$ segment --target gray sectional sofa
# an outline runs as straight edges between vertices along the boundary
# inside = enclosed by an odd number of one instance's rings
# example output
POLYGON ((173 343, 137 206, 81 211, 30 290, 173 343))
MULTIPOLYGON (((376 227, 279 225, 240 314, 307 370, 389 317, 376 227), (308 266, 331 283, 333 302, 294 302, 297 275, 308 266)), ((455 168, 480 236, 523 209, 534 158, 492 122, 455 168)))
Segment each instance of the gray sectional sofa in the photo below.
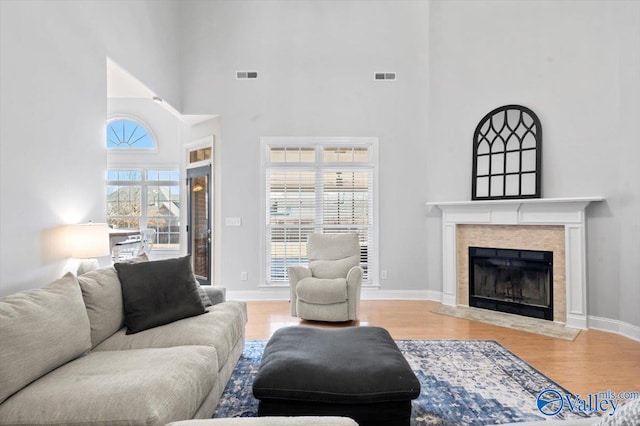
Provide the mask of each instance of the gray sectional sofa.
POLYGON ((125 334, 122 295, 117 272, 112 266, 77 277, 69 274, 43 288, 10 295, 0 301, 0 425, 156 425, 164 425, 174 421, 198 418, 210 418, 242 352, 247 315, 245 302, 225 301, 223 293, 213 288, 208 289, 211 298, 220 302, 208 308, 207 313, 183 319, 133 334, 125 334))

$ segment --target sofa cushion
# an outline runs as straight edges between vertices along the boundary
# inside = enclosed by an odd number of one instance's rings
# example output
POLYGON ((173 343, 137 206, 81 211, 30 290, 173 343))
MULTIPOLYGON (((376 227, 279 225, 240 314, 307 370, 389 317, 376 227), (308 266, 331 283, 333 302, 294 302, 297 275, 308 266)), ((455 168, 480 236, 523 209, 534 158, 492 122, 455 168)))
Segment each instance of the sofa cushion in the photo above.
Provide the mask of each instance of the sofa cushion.
MULTIPOLYGON (((124 314, 121 284, 114 266, 110 266, 89 272, 78 277, 79 282, 89 318, 91 327, 92 348, 124 326, 124 314)), ((121 260, 119 263, 137 263, 149 261, 147 255, 143 253, 136 257, 121 260)))
POLYGON ((91 342, 93 347, 100 343, 123 327, 124 323, 124 317, 121 285, 116 270, 111 266, 104 268, 98 269, 82 275, 77 278, 79 282, 90 323, 91 329, 91 342))
POLYGON ((296 286, 296 294, 299 300, 314 304, 331 304, 344 302, 348 299, 346 278, 325 279, 321 279, 310 277, 301 279, 296 286))
POLYGON ((204 290, 212 304, 213 305, 224 302, 226 299, 226 288, 221 286, 206 285, 199 287, 204 290))
POLYGON ((202 420, 189 420, 173 422, 165 426, 359 426, 355 421, 347 417, 321 416, 278 417, 273 417, 245 418, 222 418, 202 420))
POLYGON ((124 329, 122 329, 99 345, 93 350, 98 351, 108 351, 147 348, 158 348, 185 345, 207 345, 215 348, 219 367, 223 367, 228 359, 230 352, 238 340, 244 337, 244 331, 247 318, 246 303, 238 301, 227 301, 208 308, 206 314, 189 318, 143 331, 139 333, 127 335, 124 329))
POLYGON ((357 233, 341 234, 325 234, 313 233, 308 236, 307 251, 307 255, 310 260, 316 260, 320 259, 327 260, 335 260, 353 256, 355 253, 360 254, 360 247, 357 233))
POLYGON ((124 311, 124 320, 127 327, 127 333, 134 333, 181 319, 201 314, 205 312, 198 290, 198 285, 192 272, 190 256, 185 257, 132 264, 118 263, 114 265, 118 273, 122 288, 124 311))
POLYGON ((197 288, 201 302, 204 308, 206 308, 212 306, 213 304, 207 293, 204 288, 203 288, 198 284, 197 288))
POLYGON ((90 325, 79 285, 75 276, 70 273, 41 289, 25 291, 10 295, 0 300, 0 397, 0 404, 12 394, 38 378, 91 349, 90 325))
POLYGON ((600 421, 596 422, 593 426, 636 426, 640 424, 640 398, 636 398, 628 400, 621 405, 613 415, 606 415, 602 417, 600 421))
POLYGON ((55 370, 18 392, 0 406, 0 425, 14 424, 33 425, 55 424, 78 425, 90 424, 99 425, 163 425, 169 422, 193 417, 201 404, 212 389, 218 376, 218 369, 214 348, 202 346, 184 346, 173 348, 107 352, 93 352, 86 356, 77 359, 55 370))
POLYGON ((313 276, 317 278, 331 278, 346 277, 351 268, 359 265, 360 258, 357 254, 353 256, 337 260, 315 260, 309 262, 309 269, 311 269, 313 276))

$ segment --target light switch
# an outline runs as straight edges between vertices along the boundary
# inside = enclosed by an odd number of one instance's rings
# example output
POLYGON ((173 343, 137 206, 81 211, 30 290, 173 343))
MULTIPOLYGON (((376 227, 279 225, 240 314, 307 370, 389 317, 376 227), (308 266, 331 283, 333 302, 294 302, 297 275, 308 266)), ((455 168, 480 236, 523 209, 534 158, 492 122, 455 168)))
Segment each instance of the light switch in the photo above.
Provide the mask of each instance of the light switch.
POLYGON ((225 219, 225 225, 228 226, 233 226, 237 227, 241 226, 241 218, 239 217, 228 217, 226 218, 225 219))

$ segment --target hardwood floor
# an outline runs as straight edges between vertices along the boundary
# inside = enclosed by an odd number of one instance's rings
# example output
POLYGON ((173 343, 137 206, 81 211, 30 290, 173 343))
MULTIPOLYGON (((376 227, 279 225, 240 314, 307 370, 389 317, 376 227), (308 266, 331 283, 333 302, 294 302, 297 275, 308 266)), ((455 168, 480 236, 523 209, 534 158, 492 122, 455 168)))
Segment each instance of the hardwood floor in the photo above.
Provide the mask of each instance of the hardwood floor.
POLYGON ((640 391, 640 343, 616 334, 593 330, 584 331, 572 342, 458 318, 431 313, 440 303, 428 301, 361 301, 360 321, 346 324, 338 324, 307 322, 290 316, 288 301, 247 301, 249 318, 246 330, 246 339, 268 339, 276 329, 292 325, 304 325, 328 327, 341 327, 353 325, 370 325, 385 327, 395 339, 476 339, 497 341, 531 365, 571 392, 583 395, 610 390, 615 392, 626 391, 640 391))

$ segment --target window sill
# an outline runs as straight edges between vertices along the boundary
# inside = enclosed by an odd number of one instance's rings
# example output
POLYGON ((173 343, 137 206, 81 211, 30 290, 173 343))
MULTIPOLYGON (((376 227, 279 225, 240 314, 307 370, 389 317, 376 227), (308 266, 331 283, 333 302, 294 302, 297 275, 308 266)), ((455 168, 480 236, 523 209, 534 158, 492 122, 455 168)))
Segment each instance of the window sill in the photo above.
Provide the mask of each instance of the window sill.
MULTIPOLYGON (((289 288, 289 284, 262 284, 257 287, 260 289, 274 289, 289 288)), ((363 284, 361 288, 362 290, 368 289, 379 290, 380 288, 380 284, 363 284)))

